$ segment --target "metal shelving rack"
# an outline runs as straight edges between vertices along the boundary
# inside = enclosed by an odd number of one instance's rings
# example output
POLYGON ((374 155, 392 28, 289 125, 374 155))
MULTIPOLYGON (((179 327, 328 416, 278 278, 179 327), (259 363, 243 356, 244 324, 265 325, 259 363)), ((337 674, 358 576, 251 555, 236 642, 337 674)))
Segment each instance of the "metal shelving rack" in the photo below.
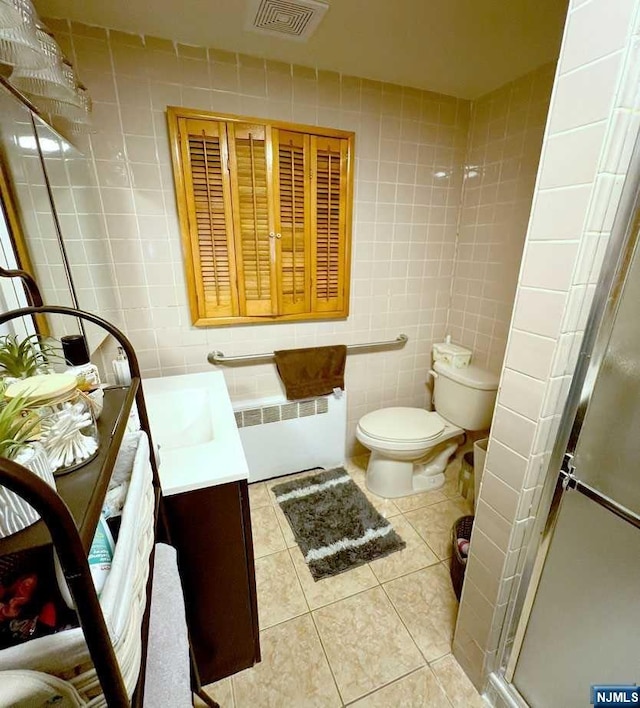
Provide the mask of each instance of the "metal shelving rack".
MULTIPOLYGON (((148 435, 151 451, 153 447, 137 357, 131 344, 124 334, 109 322, 93 314, 64 306, 32 306, 11 311, 0 315, 0 325, 20 317, 51 314, 67 315, 98 325, 112 335, 123 348, 129 361, 131 380, 130 387, 114 387, 105 391, 105 407, 101 421, 101 450, 98 456, 85 466, 59 479, 57 491, 24 466, 5 458, 0 458, 0 484, 24 498, 41 516, 40 522, 0 541, 0 557, 53 543, 75 605, 80 625, 108 706, 127 707, 142 705, 154 556, 153 549, 151 554, 146 606, 142 624, 142 657, 137 686, 131 701, 128 696, 104 619, 87 560, 87 553, 93 538, 113 468, 127 424, 128 416, 134 401, 137 406, 141 429, 148 435)), ((155 499, 154 528, 157 533, 161 501, 161 492, 156 461, 153 451, 150 456, 155 499)), ((196 692, 202 693, 196 678, 196 692)))

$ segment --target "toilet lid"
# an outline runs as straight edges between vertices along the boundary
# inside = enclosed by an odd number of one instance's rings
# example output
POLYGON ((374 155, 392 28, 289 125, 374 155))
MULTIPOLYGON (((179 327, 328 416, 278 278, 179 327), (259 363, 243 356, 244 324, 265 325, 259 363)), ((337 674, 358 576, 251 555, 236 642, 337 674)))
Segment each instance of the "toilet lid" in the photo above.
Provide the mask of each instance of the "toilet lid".
POLYGON ((367 414, 360 419, 359 424, 360 429, 369 436, 382 440, 406 442, 420 442, 434 438, 441 434, 445 426, 444 421, 437 413, 418 408, 404 407, 392 407, 377 410, 367 414))

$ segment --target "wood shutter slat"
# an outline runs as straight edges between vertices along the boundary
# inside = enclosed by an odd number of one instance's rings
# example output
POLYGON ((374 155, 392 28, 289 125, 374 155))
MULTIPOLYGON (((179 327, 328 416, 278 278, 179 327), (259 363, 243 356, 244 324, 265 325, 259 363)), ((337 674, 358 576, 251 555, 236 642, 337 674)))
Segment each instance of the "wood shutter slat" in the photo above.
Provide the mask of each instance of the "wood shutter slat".
POLYGON ((197 318, 206 318, 239 315, 238 296, 236 288, 235 256, 231 228, 232 219, 230 185, 226 168, 226 140, 224 124, 218 122, 187 119, 181 118, 179 122, 182 176, 184 183, 184 202, 181 214, 186 212, 187 228, 186 251, 190 256, 193 280, 189 289, 196 291, 197 318))
POLYGON ((310 259, 311 237, 309 159, 310 138, 306 134, 278 129, 274 136, 274 158, 277 164, 276 195, 276 228, 280 236, 277 243, 279 311, 284 314, 309 313, 311 308, 311 292, 310 259))
POLYGON ((347 170, 347 140, 338 138, 311 136, 312 169, 312 183, 311 187, 312 199, 313 234, 312 257, 314 280, 312 308, 318 313, 344 310, 346 271, 347 170))

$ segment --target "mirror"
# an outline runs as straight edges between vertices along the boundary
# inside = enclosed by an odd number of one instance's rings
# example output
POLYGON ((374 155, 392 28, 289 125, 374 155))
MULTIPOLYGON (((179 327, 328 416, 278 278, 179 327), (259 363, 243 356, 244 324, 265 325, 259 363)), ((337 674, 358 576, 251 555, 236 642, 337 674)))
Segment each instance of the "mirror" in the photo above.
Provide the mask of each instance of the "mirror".
MULTIPOLYGON (((78 149, 58 134, 39 117, 34 116, 36 135, 42 155, 54 213, 61 236, 59 244, 63 259, 67 266, 70 286, 80 309, 96 313, 115 324, 121 324, 121 311, 112 258, 99 193, 91 163, 78 149)), ((84 326, 91 353, 95 351, 107 335, 102 329, 85 322, 84 326)))
MULTIPOLYGON (((89 162, 79 150, 57 133, 3 85, 0 89, 0 154, 3 166, 2 213, 6 235, 2 244, 1 265, 6 268, 18 266, 33 275, 39 287, 45 304, 70 306, 100 314, 116 324, 121 324, 121 309, 115 285, 115 273, 95 178, 89 162)), ((104 331, 88 323, 76 325, 69 317, 47 315, 46 319, 51 335, 57 337, 81 329, 85 331, 90 351, 95 352, 106 336, 104 331)), ((8 309, 21 301, 21 287, 8 279, 0 278, 3 295, 2 305, 8 309)))

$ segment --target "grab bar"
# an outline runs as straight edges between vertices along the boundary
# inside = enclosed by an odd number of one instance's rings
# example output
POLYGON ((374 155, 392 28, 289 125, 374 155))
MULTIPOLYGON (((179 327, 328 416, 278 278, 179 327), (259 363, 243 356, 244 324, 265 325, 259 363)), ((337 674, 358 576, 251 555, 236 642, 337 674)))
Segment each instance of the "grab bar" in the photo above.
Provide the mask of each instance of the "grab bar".
MULTIPOLYGON (((220 351, 214 351, 209 353, 207 359, 210 364, 215 365, 227 365, 251 363, 272 361, 275 358, 273 353, 254 354, 233 356, 226 356, 220 351)), ((347 346, 347 354, 376 351, 393 347, 403 347, 407 342, 409 338, 404 334, 400 334, 397 338, 393 340, 351 345, 347 346)))

